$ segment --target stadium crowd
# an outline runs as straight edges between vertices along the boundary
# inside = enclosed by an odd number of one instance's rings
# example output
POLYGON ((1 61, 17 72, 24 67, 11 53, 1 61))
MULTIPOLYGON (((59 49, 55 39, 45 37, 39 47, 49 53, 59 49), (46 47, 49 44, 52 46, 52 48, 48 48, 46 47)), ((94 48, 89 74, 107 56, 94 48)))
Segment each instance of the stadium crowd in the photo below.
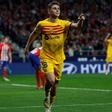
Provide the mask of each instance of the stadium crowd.
MULTIPOLYGON (((94 56, 101 55, 105 55, 105 48, 104 39, 106 35, 108 32, 112 32, 112 1, 110 0, 57 0, 62 3, 61 4, 61 17, 62 19, 66 19, 72 21, 77 21, 77 18, 80 14, 82 12, 85 14, 86 18, 84 25, 81 31, 74 30, 69 34, 69 38, 66 41, 65 48, 65 52, 68 57, 77 56, 90 56, 90 55, 94 56)), ((45 10, 47 6, 47 4, 52 0, 17 0, 19 1, 11 0, 0 0, 0 37, 1 39, 4 35, 10 38, 10 42, 12 45, 14 58, 17 59, 18 55, 25 62, 24 47, 29 36, 29 35, 39 20, 42 20, 48 16, 48 15, 45 10)), ((36 40, 32 46, 33 47, 39 46, 38 43, 41 43, 40 42, 36 40)))

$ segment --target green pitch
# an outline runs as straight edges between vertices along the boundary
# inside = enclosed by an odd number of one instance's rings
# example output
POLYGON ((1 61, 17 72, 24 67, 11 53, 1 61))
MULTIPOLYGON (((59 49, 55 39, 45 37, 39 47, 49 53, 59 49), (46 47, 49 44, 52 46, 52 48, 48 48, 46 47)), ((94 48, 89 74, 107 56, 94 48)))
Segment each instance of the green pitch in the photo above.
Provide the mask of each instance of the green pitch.
MULTIPOLYGON (((112 112, 112 76, 110 75, 106 76, 102 75, 74 75, 68 76, 70 75, 66 76, 63 76, 62 80, 60 82, 57 92, 57 97, 52 109, 52 112, 112 112)), ((3 81, 1 77, 0 78, 0 112, 44 112, 43 102, 44 96, 44 91, 42 90, 37 90, 35 84, 35 77, 33 76, 11 76, 10 79, 12 81, 8 82, 3 81)))

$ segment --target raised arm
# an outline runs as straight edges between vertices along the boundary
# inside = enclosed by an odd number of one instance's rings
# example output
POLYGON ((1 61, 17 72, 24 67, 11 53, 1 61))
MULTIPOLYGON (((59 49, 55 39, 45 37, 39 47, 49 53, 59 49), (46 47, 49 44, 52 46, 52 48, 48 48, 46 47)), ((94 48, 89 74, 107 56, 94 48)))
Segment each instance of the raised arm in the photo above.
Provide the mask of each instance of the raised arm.
POLYGON ((106 44, 108 43, 108 39, 112 36, 111 35, 109 32, 105 38, 105 40, 104 40, 106 44))
POLYGON ((79 21, 77 23, 73 23, 71 24, 71 28, 74 28, 81 29, 82 25, 83 27, 83 22, 85 19, 85 18, 84 14, 81 14, 78 18, 79 21))
POLYGON ((25 53, 28 53, 29 49, 29 47, 30 47, 32 43, 40 33, 40 27, 37 25, 34 30, 30 35, 28 39, 27 43, 24 50, 25 50, 25 53))

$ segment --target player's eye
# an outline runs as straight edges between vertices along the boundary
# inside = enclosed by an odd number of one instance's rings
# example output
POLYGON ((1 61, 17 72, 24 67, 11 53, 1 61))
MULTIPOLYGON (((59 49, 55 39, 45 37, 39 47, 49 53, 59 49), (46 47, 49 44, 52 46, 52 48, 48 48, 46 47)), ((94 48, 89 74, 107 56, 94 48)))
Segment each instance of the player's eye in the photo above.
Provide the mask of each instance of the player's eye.
POLYGON ((56 7, 52 8, 56 10, 57 8, 56 7))

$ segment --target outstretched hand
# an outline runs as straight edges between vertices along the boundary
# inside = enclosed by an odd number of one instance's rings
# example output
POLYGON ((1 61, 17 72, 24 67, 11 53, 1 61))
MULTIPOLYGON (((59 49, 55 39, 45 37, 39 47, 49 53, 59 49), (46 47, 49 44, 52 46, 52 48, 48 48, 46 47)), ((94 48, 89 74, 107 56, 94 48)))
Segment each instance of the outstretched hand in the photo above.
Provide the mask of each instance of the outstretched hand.
POLYGON ((79 20, 85 20, 85 17, 83 13, 79 15, 81 16, 78 17, 79 20))

